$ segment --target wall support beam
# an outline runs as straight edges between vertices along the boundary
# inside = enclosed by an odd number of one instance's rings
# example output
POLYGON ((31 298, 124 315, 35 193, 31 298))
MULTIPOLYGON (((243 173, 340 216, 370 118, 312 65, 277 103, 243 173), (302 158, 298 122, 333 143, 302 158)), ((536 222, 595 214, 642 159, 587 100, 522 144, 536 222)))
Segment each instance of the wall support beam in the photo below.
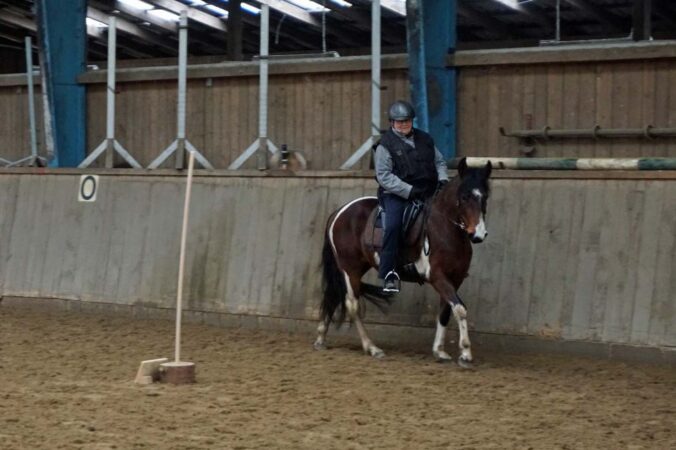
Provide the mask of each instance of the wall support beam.
POLYGON ((633 15, 633 39, 636 41, 649 40, 651 37, 652 26, 651 21, 651 0, 634 0, 633 15))
POLYGON ((76 167, 85 156, 86 133, 86 94, 84 86, 77 84, 77 77, 86 69, 86 55, 87 29, 85 24, 86 10, 86 0, 62 0, 58 2, 47 0, 38 0, 36 4, 37 8, 36 20, 38 24, 40 57, 43 87, 45 92, 48 106, 45 110, 46 126, 46 144, 50 167, 76 167))
POLYGON ((457 0, 407 0, 407 38, 409 58, 409 76, 412 101, 417 113, 416 126, 430 133, 433 137, 438 148, 447 159, 456 155, 456 69, 446 66, 447 55, 454 53, 456 45, 456 20, 457 0))

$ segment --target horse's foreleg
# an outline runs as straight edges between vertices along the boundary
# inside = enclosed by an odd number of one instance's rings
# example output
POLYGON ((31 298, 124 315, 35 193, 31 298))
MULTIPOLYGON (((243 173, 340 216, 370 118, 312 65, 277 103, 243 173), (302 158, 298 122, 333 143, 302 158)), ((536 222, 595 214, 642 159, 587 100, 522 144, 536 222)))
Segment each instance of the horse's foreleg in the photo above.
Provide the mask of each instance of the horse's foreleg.
POLYGON ((361 280, 354 277, 350 277, 346 273, 345 277, 347 286, 346 303, 346 308, 351 320, 353 321, 357 328, 362 344, 364 352, 376 358, 381 358, 385 356, 385 354, 381 349, 374 345, 368 336, 361 320, 360 313, 359 287, 361 280))
POLYGON ((468 315, 464 304, 456 292, 451 302, 453 313, 458 325, 459 331, 459 347, 461 354, 458 360, 459 365, 466 367, 470 366, 473 360, 466 316, 468 315))
POLYGON ((433 348, 433 355, 437 361, 441 362, 452 361, 452 357, 445 351, 445 347, 446 328, 450 318, 450 306, 444 301, 441 302, 441 309, 437 321, 436 333, 433 348))
POLYGON ((466 318, 467 314, 465 306, 451 283, 445 279, 439 279, 432 283, 435 289, 440 294, 442 305, 437 326, 437 331, 433 351, 434 356, 439 360, 445 359, 440 355, 446 355, 450 360, 450 356, 443 351, 444 340, 445 336, 445 328, 450 318, 450 311, 452 311, 458 325, 459 333, 459 346, 461 354, 457 361, 459 365, 465 367, 471 365, 472 361, 471 345, 468 332, 468 327, 466 318))

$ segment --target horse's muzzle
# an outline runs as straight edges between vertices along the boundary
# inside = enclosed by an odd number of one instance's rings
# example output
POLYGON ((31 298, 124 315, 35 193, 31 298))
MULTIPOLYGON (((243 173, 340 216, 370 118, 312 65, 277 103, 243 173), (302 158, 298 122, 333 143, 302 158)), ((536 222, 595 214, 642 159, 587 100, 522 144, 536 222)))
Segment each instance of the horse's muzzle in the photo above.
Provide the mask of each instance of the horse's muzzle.
POLYGON ((477 244, 483 242, 487 235, 487 233, 484 233, 486 234, 482 237, 475 234, 470 236, 470 238, 471 242, 477 244))

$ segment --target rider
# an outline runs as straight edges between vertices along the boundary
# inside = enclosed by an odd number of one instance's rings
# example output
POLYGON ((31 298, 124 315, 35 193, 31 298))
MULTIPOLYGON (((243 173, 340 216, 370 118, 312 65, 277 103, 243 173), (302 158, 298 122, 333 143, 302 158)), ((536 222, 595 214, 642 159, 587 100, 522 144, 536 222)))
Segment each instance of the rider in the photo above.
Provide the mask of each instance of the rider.
POLYGON ((414 200, 424 200, 433 195, 437 188, 448 181, 447 166, 443 156, 436 147, 432 138, 428 133, 413 127, 414 110, 411 104, 405 101, 397 100, 389 107, 388 114, 391 127, 384 133, 375 151, 375 164, 376 178, 379 184, 378 197, 386 213, 383 247, 379 265, 379 278, 383 279, 383 292, 394 293, 399 292, 399 284, 400 278, 396 271, 397 254, 400 242, 403 212, 408 202, 414 200))

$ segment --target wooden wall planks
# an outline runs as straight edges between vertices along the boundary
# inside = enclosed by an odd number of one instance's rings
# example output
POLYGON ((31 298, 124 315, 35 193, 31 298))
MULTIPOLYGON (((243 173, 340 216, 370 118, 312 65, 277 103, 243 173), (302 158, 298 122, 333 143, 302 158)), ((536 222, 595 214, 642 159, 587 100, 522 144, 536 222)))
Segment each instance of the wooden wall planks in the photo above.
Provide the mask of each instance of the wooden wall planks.
MULTIPOLYGON (((469 65, 459 67, 458 88, 458 147, 460 155, 508 157, 521 156, 522 146, 517 139, 500 136, 499 129, 540 129, 547 125, 553 128, 590 128, 597 124, 605 128, 654 126, 659 127, 676 127, 676 58, 591 61, 502 64, 469 65)), ((278 146, 286 142, 291 150, 303 150, 309 161, 309 169, 336 170, 370 135, 370 74, 368 70, 337 70, 326 68, 302 73, 274 73, 270 76, 268 123, 268 137, 278 146)), ((188 82, 187 133, 189 140, 218 168, 227 168, 258 136, 258 77, 249 73, 211 78, 190 78, 188 82)), ((176 133, 176 79, 118 82, 116 135, 118 139, 145 167, 174 140, 176 133)), ((676 155, 676 138, 638 139, 570 139, 537 143, 535 157, 664 157, 676 155)), ((12 160, 29 153, 29 139, 25 86, 18 76, 14 86, 9 78, 0 85, 0 124, 1 157, 12 160)), ((103 83, 87 82, 88 128, 88 150, 94 149, 105 137, 105 87, 103 83)), ((392 100, 408 97, 407 69, 397 66, 383 69, 381 126, 387 127, 386 108, 392 100)), ((367 156, 354 168, 367 169, 370 160, 367 156)), ((38 123, 42 124, 41 102, 38 97, 38 123)), ((256 168, 254 157, 243 168, 256 168)))

